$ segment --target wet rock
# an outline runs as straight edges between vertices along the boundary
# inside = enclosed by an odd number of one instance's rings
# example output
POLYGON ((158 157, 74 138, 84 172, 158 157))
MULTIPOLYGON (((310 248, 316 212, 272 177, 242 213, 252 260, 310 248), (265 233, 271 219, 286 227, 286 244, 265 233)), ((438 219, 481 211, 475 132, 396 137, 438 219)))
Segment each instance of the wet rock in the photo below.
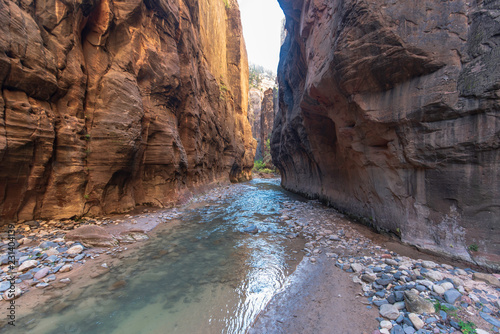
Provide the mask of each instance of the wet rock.
POLYGON ((109 289, 111 291, 125 287, 127 284, 128 283, 124 280, 120 280, 118 281, 117 281, 110 286, 109 289))
POLYGON ((71 241, 78 241, 85 245, 89 247, 114 247, 118 245, 118 241, 105 229, 103 227, 92 225, 84 225, 67 233, 64 239, 71 241))
POLYGON ((243 230, 245 233, 256 234, 260 231, 258 229, 255 225, 251 224, 253 225, 250 225, 243 230))
POLYGON ((380 310, 379 311, 380 315, 390 320, 395 320, 397 319, 399 315, 399 311, 394 305, 390 304, 384 304, 380 306, 380 310))
POLYGON ((433 304, 427 300, 414 293, 410 291, 405 291, 404 296, 405 306, 408 312, 415 313, 419 314, 426 313, 430 314, 436 312, 433 304))

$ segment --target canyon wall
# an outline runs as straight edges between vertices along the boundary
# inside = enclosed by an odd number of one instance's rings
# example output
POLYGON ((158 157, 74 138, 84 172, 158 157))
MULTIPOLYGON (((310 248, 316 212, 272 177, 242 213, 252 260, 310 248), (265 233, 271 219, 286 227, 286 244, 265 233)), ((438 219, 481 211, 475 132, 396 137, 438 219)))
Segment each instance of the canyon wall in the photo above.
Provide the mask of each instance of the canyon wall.
POLYGON ((265 158, 266 142, 270 137, 272 132, 274 119, 274 93, 272 88, 268 88, 264 93, 263 98, 261 104, 260 127, 260 137, 258 143, 257 150, 260 150, 260 154, 265 158))
POLYGON ((247 117, 248 91, 248 65, 238 6, 235 0, 162 0, 0 0, 0 152, 0 219, 62 218, 86 214, 91 215, 128 210, 138 204, 168 205, 195 188, 220 180, 243 180, 250 177, 255 147, 247 117))
POLYGON ((498 18, 500 0, 417 1, 367 0, 278 0, 286 15, 286 38, 282 47, 279 71, 279 109, 272 137, 271 148, 274 163, 281 171, 283 186, 287 189, 321 199, 338 208, 383 229, 392 231, 401 236, 402 240, 420 247, 500 269, 500 22, 498 18))

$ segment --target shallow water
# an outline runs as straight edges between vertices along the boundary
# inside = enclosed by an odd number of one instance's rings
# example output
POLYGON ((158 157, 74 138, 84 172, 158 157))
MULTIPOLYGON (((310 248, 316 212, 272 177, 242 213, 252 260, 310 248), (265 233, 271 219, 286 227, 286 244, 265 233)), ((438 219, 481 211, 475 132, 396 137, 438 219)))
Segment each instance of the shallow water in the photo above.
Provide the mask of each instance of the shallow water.
POLYGON ((302 247, 300 240, 289 240, 286 236, 287 228, 279 222, 280 210, 283 201, 299 199, 280 188, 278 180, 255 180, 239 186, 226 198, 200 206, 183 210, 180 224, 167 228, 167 224, 158 227, 149 241, 118 264, 112 267, 104 279, 95 279, 91 285, 83 289, 81 295, 71 301, 64 297, 53 303, 65 303, 69 305, 62 311, 51 311, 26 317, 30 325, 26 328, 15 328, 24 333, 236 333, 244 333, 276 292, 283 287, 286 277, 290 275, 301 255, 291 252, 302 247), (259 234, 250 234, 243 231, 253 224, 258 228, 259 234))

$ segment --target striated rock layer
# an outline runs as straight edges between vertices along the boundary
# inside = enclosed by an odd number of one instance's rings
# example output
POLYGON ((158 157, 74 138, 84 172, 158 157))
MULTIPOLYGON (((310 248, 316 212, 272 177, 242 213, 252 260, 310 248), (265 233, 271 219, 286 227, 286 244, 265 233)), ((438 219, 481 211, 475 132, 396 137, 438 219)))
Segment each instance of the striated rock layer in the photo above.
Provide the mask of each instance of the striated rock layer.
POLYGON ((240 180, 250 177, 255 147, 246 115, 248 100, 248 66, 237 1, 231 0, 228 7, 222 0, 126 0, 0 0, 0 81, 1 85, 0 110, 0 219, 58 218, 126 210, 138 204, 166 205, 177 199, 190 189, 223 179, 240 180))
POLYGON ((319 198, 347 212, 370 221, 381 228, 400 234, 403 241, 428 249, 500 269, 500 40, 499 1, 469 1, 315 0, 279 0, 286 15, 287 36, 282 49, 279 70, 279 97, 280 109, 276 118, 271 147, 274 164, 281 170, 283 186, 287 189, 319 198))

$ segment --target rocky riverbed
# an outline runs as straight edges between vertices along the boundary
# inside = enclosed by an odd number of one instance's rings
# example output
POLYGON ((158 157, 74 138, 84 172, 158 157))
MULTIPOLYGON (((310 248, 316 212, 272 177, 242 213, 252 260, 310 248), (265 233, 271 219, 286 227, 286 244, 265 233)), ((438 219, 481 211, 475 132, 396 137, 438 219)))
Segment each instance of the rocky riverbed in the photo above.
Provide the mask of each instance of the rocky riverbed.
MULTIPOLYGON (((400 244, 391 237, 379 235, 364 226, 350 222, 344 215, 315 201, 290 200, 283 203, 279 218, 288 229, 287 238, 306 241, 302 251, 304 258, 298 270, 281 294, 277 295, 260 315, 251 331, 257 334, 262 328, 273 329, 265 332, 286 333, 285 328, 301 328, 300 333, 336 333, 343 327, 342 333, 388 334, 437 333, 499 333, 500 287, 498 275, 482 273, 457 263, 424 254, 400 244), (306 310, 292 315, 290 300, 295 308, 306 310), (281 314, 277 311, 280 307, 284 308, 281 314), (313 313, 321 316, 310 317, 313 313), (293 300, 299 295, 301 300, 293 300)), ((20 298, 18 303, 36 309, 59 289, 70 287, 78 279, 85 281, 106 274, 113 261, 126 261, 127 252, 149 238, 148 234, 160 223, 176 225, 183 208, 151 209, 143 208, 133 213, 102 218, 59 221, 29 221, 16 225, 15 271, 10 270, 8 254, 9 242, 7 229, 2 235, 0 285, 3 303, 8 303, 11 284, 8 279, 12 273, 15 277, 15 298, 20 298), (36 303, 29 303, 26 296, 40 296, 36 303)), ((207 194, 190 201, 190 208, 197 207, 202 208, 244 189, 240 186, 224 186, 213 189, 207 194)), ((255 226, 249 226, 249 233, 261 233, 255 226)))
MULTIPOLYGON (((500 275, 484 273, 465 267, 463 263, 454 263, 447 259, 427 255, 400 244, 389 236, 376 235, 367 228, 350 222, 345 216, 330 208, 326 208, 317 201, 285 203, 281 218, 297 236, 301 235, 307 239, 305 246, 305 260, 311 264, 306 271, 314 271, 314 265, 318 263, 320 268, 326 265, 339 267, 346 275, 340 276, 358 285, 358 304, 354 308, 378 309, 378 328, 371 331, 367 328, 360 329, 352 320, 347 326, 345 332, 381 334, 467 333, 500 333, 499 311, 500 307, 500 275)), ((317 323, 311 323, 302 330, 308 333, 337 333, 334 328, 324 329, 317 323)), ((317 284, 335 287, 330 278, 326 275, 317 277, 317 284)), ((337 326, 346 321, 338 316, 333 323, 337 326)), ((332 309, 329 313, 334 317, 340 311, 332 309)), ((356 314, 350 314, 348 319, 357 319, 356 314)), ((311 302, 297 301, 306 305, 311 302)), ((352 309, 353 305, 343 306, 352 309)), ((286 324, 287 320, 280 319, 286 324)))

